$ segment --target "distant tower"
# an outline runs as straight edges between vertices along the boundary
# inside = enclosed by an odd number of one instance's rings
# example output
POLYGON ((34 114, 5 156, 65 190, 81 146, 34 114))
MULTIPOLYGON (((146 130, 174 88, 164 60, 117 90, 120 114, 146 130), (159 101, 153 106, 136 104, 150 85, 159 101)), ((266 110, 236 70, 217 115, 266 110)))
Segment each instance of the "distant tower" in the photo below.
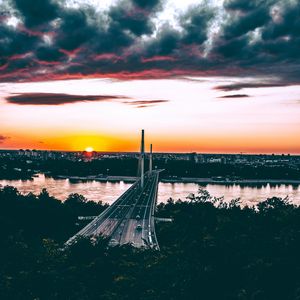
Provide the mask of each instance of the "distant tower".
POLYGON ((151 174, 152 170, 152 144, 150 144, 150 148, 149 161, 149 171, 151 174))
POLYGON ((141 183, 141 188, 145 187, 144 186, 144 130, 142 130, 141 143, 140 161, 140 167, 141 183))

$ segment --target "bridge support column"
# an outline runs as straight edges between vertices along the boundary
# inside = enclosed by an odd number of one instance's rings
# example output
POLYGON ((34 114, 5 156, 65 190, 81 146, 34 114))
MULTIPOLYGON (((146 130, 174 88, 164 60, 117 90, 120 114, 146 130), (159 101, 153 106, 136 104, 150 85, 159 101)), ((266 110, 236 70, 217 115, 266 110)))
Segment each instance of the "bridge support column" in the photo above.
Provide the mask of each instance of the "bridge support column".
POLYGON ((149 171, 151 174, 152 170, 152 144, 150 144, 150 148, 149 161, 149 171))

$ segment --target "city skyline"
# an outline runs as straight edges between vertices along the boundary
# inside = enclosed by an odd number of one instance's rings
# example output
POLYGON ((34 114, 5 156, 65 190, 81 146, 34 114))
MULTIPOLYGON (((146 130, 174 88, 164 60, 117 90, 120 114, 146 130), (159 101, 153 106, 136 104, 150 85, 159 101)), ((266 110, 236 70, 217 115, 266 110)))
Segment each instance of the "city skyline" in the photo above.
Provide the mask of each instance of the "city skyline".
POLYGON ((140 128, 147 132, 147 143, 153 143, 155 152, 239 153, 300 154, 300 116, 299 31, 299 23, 296 12, 300 9, 300 4, 292 0, 247 2, 240 0, 212 1, 144 0, 101 1, 93 0, 62 1, 48 0, 32 6, 32 0, 0 1, 0 149, 28 149, 82 151, 88 147, 98 151, 114 151, 118 152, 137 151, 140 128), (35 5, 40 14, 34 14, 35 5))

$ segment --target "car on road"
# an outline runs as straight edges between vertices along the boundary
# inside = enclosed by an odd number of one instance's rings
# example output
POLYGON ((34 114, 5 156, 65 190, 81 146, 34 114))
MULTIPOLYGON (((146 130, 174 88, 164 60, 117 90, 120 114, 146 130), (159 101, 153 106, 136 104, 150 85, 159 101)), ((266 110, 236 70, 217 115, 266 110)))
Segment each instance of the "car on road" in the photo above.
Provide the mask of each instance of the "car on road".
POLYGON ((111 246, 116 246, 118 244, 117 240, 113 239, 111 239, 109 243, 111 246))
POLYGON ((93 244, 97 242, 97 237, 98 236, 94 235, 90 237, 90 240, 93 244))

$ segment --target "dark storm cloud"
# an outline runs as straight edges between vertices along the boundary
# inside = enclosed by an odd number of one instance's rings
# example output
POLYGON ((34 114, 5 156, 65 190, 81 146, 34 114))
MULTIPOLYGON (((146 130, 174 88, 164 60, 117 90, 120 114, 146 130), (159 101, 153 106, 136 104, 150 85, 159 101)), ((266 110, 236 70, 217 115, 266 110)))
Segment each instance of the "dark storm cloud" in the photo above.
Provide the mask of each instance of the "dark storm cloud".
POLYGON ((150 40, 146 45, 143 55, 145 58, 153 57, 156 65, 157 65, 158 57, 162 57, 165 59, 160 59, 160 64, 165 65, 167 60, 167 66, 163 67, 166 69, 170 66, 170 61, 178 61, 184 60, 182 50, 192 55, 190 46, 194 45, 197 47, 194 50, 198 48, 200 52, 200 48, 207 39, 207 34, 209 21, 213 18, 214 14, 212 9, 204 6, 193 6, 181 16, 179 22, 182 28, 182 33, 166 24, 161 29, 158 33, 155 39, 150 40), (172 60, 169 55, 174 55, 172 60))
POLYGON ((207 31, 209 22, 214 16, 214 12, 212 8, 202 5, 197 6, 192 6, 186 13, 181 16, 180 23, 184 31, 184 34, 182 40, 183 44, 195 44, 200 45, 207 40, 207 31))
POLYGON ((0 144, 4 142, 9 139, 11 138, 7 136, 5 136, 0 134, 0 144))
POLYGON ((11 27, 6 25, 3 21, 0 21, 0 58, 7 60, 13 56, 26 53, 32 51, 38 43, 39 39, 37 36, 31 35, 21 30, 15 30, 11 27))
MULTIPOLYGON (((167 22, 158 25, 155 21, 164 7, 164 0, 120 0, 104 11, 98 12, 94 7, 84 4, 74 8, 67 7, 62 0, 6 0, 6 13, 0 16, 0 81, 34 81, 91 77, 107 77, 119 79, 156 78, 164 78, 188 75, 214 76, 263 77, 273 76, 279 80, 256 85, 246 83, 246 87, 272 86, 296 84, 300 82, 300 1, 254 0, 226 0, 221 13, 207 1, 200 5, 192 6, 177 16, 177 24, 175 28, 167 22), (21 20, 16 26, 7 25, 7 20, 13 15, 21 20)), ((240 89, 238 84, 223 88, 229 90, 240 89)))
POLYGON ((84 7, 79 9, 65 9, 60 12, 60 23, 59 27, 56 32, 57 34, 55 39, 58 47, 64 50, 71 51, 80 47, 88 43, 92 43, 93 39, 95 43, 101 36, 101 23, 99 24, 96 23, 96 19, 97 17, 92 9, 88 7, 84 7))
POLYGON ((249 50, 247 49, 248 45, 248 41, 249 42, 247 37, 244 36, 242 37, 230 40, 225 40, 225 42, 224 43, 219 45, 217 49, 219 55, 222 55, 225 59, 230 58, 230 59, 234 58, 238 58, 240 59, 249 55, 249 50))
POLYGON ((256 30, 268 25, 271 19, 270 11, 273 1, 260 1, 233 0, 224 2, 224 7, 228 14, 228 20, 226 21, 221 29, 221 34, 219 38, 216 42, 213 50, 216 55, 220 55, 223 59, 230 58, 235 58, 236 62, 243 60, 247 60, 261 54, 263 49, 256 49, 256 44, 252 45, 249 33, 252 33, 256 30))
POLYGON ((262 8, 251 11, 242 16, 235 18, 236 19, 224 28, 224 35, 226 39, 230 39, 232 38, 241 36, 262 26, 268 22, 270 20, 269 9, 268 7, 262 7, 262 8))
POLYGON ((143 34, 150 34, 153 32, 154 26, 149 17, 149 12, 144 10, 140 10, 135 6, 131 6, 125 1, 120 4, 112 7, 109 11, 109 16, 112 21, 112 27, 121 31, 128 30, 132 33, 137 36, 141 36, 143 34))
POLYGON ((152 9, 160 5, 160 0, 132 0, 133 3, 138 6, 144 9, 152 9))
POLYGON ((276 22, 271 22, 268 27, 263 28, 262 35, 264 40, 273 40, 282 37, 286 36, 295 37, 300 37, 300 3, 296 4, 289 4, 288 2, 284 5, 278 6, 273 9, 273 14, 277 20, 276 22))
POLYGON ((77 95, 49 93, 23 93, 6 97, 6 100, 8 103, 20 105, 58 105, 74 103, 78 102, 97 101, 109 101, 127 98, 123 96, 109 95, 77 95))
POLYGON ((226 95, 218 97, 219 98, 225 99, 236 98, 246 98, 250 97, 249 95, 245 94, 233 94, 229 95, 226 95))
MULTIPOLYGON (((215 41, 211 54, 216 60, 225 63, 230 63, 232 68, 236 68, 236 73, 245 76, 265 75, 278 77, 281 85, 288 85, 298 83, 300 78, 299 66, 300 64, 300 54, 298 50, 300 45, 298 33, 300 13, 300 3, 288 1, 236 1, 225 2, 225 7, 230 18, 225 22, 220 35, 215 41)), ((275 87, 279 83, 275 82, 275 87)))
POLYGON ((62 60, 67 58, 65 53, 61 52, 59 48, 42 46, 37 48, 35 53, 38 60, 49 62, 58 62, 62 60))
POLYGON ((224 8, 228 10, 236 10, 244 12, 247 12, 255 10, 262 5, 266 4, 267 3, 273 3, 276 1, 262 0, 250 0, 252 1, 246 0, 226 0, 224 3, 224 8))
POLYGON ((168 26, 166 26, 158 35, 156 39, 151 40, 147 45, 146 49, 145 50, 144 57, 166 56, 172 54, 174 50, 178 49, 178 44, 180 40, 180 37, 177 31, 172 29, 168 26))
POLYGON ((59 10, 59 6, 56 1, 48 0, 12 0, 14 7, 20 12, 21 17, 24 21, 25 26, 29 28, 36 27, 44 24, 48 24, 48 22, 54 20, 58 15, 59 10))

